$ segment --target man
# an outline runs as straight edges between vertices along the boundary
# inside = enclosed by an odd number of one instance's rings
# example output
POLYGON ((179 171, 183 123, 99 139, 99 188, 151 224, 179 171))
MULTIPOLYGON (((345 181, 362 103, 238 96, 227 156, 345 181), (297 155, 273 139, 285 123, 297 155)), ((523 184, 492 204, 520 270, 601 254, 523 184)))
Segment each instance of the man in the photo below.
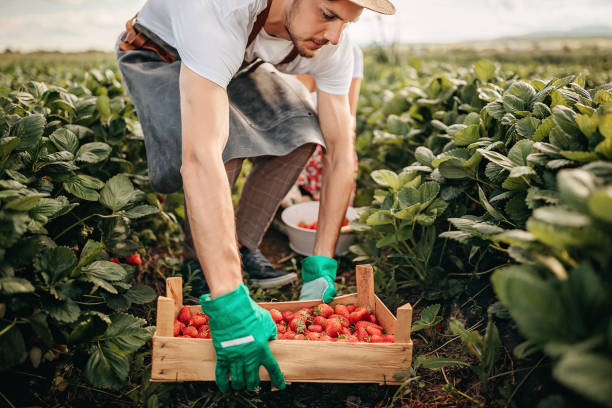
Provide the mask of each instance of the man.
POLYGON ((335 295, 334 281, 337 265, 333 253, 350 194, 353 172, 353 148, 347 95, 352 69, 350 42, 342 35, 345 25, 359 18, 363 7, 391 15, 395 7, 387 0, 217 0, 181 1, 149 0, 121 40, 117 51, 118 63, 126 88, 134 103, 144 131, 151 183, 158 191, 173 191, 183 185, 190 228, 196 254, 202 266, 211 293, 200 298, 203 311, 210 316, 210 328, 217 356, 216 383, 222 391, 228 390, 230 371, 233 389, 254 389, 260 384, 259 368, 263 363, 277 388, 285 388, 283 376, 268 346, 268 341, 276 338, 276 326, 267 312, 255 304, 242 280, 238 245, 256 250, 262 223, 268 226, 274 212, 265 207, 276 208, 293 183, 317 144, 326 145, 319 226, 313 255, 302 262, 303 288, 299 298, 331 301, 335 295), (256 57, 272 63, 285 73, 313 75, 317 79, 320 129, 310 108, 293 85, 267 64, 254 63, 243 65, 244 60, 251 62, 256 57), (230 189, 245 156, 258 159, 249 195, 254 200, 237 209, 235 222, 230 189))

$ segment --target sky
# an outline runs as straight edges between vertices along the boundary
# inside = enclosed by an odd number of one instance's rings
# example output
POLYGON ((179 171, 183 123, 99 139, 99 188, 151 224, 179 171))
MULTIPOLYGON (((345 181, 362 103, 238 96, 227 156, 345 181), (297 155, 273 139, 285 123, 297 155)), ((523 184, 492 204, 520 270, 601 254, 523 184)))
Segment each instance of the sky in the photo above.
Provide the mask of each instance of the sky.
MULTIPOLYGON (((421 43, 443 43, 493 39, 501 37, 516 36, 539 31, 563 31, 586 26, 612 26, 612 0, 483 0, 394 0, 398 12, 393 16, 382 16, 365 10, 360 20, 348 28, 352 38, 361 45, 384 42, 421 43)), ((0 0, 0 51, 9 48, 22 51, 45 50, 77 51, 87 49, 112 50, 114 43, 126 20, 135 14, 146 0, 0 0)), ((186 0, 167 0, 172 1, 190 1, 186 0)))

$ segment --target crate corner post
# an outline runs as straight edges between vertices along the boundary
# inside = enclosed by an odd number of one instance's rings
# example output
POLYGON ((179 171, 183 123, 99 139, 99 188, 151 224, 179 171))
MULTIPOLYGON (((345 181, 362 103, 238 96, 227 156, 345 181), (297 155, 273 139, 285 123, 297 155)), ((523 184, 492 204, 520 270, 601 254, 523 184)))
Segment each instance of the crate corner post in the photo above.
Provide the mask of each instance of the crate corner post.
POLYGON ((366 306, 370 308, 370 310, 375 310, 376 304, 374 288, 374 278, 373 269, 370 264, 364 264, 360 265, 356 265, 356 274, 357 296, 359 306, 366 306))

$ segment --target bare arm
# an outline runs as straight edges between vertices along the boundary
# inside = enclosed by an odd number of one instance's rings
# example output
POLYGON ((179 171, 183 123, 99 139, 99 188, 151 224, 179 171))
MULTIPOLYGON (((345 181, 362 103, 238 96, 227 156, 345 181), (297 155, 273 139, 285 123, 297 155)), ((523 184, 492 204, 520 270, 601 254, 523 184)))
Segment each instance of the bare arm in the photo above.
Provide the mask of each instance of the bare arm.
POLYGON ((314 255, 320 255, 333 258, 335 247, 348 204, 353 183, 354 151, 348 95, 334 95, 318 90, 318 115, 321 128, 327 147, 323 160, 323 174, 317 234, 315 240, 314 255))
POLYGON ((356 125, 356 113, 362 78, 353 78, 350 87, 348 96, 349 100, 350 111, 352 122, 352 130, 355 131, 356 125))
POLYGON ((241 270, 235 235, 235 223, 229 183, 222 159, 222 153, 229 135, 229 105, 227 93, 223 88, 193 72, 183 64, 180 73, 181 115, 182 125, 182 164, 181 171, 190 225, 195 249, 213 298, 232 291, 242 282, 241 270))

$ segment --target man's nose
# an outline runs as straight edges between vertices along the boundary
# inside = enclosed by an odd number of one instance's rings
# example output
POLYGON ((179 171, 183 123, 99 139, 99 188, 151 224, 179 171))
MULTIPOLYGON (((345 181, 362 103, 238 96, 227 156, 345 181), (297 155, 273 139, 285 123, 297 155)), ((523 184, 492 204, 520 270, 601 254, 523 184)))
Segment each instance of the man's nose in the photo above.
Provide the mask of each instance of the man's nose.
POLYGON ((338 20, 330 23, 325 33, 325 37, 332 45, 337 45, 340 39, 343 30, 345 26, 345 24, 342 20, 338 20))

